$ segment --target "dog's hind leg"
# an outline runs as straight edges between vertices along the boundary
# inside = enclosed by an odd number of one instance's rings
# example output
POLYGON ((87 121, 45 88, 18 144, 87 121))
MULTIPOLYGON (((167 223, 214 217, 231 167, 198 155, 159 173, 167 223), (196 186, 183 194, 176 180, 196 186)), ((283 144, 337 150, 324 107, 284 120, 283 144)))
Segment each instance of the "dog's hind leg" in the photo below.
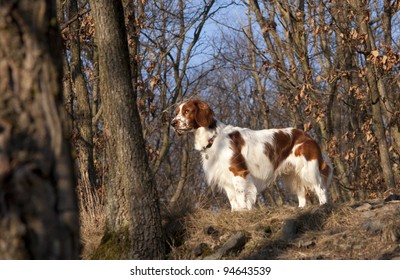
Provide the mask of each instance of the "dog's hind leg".
POLYGON ((322 177, 319 169, 319 165, 317 160, 312 160, 308 162, 302 170, 301 173, 301 183, 299 183, 305 187, 307 187, 314 192, 317 196, 319 200, 319 204, 322 205, 326 203, 327 203, 327 197, 326 186, 324 186, 324 181, 322 177))
POLYGON ((290 188, 291 192, 296 194, 298 198, 298 207, 302 208, 306 206, 306 189, 304 183, 300 177, 296 174, 294 173, 290 173, 281 177, 281 181, 283 184, 285 188, 290 188))

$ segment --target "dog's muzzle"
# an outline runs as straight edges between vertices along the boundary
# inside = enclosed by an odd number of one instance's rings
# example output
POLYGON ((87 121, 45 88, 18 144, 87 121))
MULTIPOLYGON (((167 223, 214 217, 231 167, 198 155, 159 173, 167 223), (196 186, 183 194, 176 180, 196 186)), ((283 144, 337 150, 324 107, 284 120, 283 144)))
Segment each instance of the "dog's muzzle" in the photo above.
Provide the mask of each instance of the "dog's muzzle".
POLYGON ((179 122, 175 119, 174 118, 171 122, 171 126, 175 129, 176 129, 179 122))
POLYGON ((192 128, 188 127, 181 127, 181 124, 179 120, 173 119, 171 122, 171 126, 172 126, 176 134, 180 136, 185 133, 192 131, 192 128))

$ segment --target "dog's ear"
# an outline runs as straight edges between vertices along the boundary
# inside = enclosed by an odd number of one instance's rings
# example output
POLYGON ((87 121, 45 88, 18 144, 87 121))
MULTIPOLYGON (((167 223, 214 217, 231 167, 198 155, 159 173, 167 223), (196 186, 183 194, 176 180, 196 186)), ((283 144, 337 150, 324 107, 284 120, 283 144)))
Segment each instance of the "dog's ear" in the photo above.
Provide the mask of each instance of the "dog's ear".
POLYGON ((213 112, 211 108, 210 108, 208 104, 201 100, 196 100, 196 104, 197 110, 196 114, 195 119, 197 123, 200 127, 209 127, 213 122, 213 112))

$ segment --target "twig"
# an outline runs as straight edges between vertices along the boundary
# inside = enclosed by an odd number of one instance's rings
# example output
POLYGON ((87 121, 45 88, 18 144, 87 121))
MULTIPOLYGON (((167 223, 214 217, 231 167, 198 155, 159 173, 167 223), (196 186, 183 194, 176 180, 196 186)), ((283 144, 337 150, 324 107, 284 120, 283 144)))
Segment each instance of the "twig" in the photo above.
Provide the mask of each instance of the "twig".
POLYGON ((80 17, 81 17, 86 14, 90 12, 92 10, 90 9, 85 9, 83 10, 68 20, 62 23, 60 23, 60 30, 62 31, 66 28, 76 20, 80 17))

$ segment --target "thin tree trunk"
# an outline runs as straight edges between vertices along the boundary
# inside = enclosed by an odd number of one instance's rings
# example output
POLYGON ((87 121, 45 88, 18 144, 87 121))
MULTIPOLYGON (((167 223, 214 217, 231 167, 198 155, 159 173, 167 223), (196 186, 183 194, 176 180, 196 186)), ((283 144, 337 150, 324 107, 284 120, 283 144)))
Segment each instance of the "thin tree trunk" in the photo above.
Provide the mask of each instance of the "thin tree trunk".
MULTIPOLYGON (((79 17, 70 24, 69 41, 69 60, 70 74, 76 98, 76 108, 74 118, 78 132, 78 153, 80 177, 80 182, 81 186, 88 187, 89 190, 93 190, 96 185, 96 176, 93 157, 93 143, 92 120, 91 108, 89 100, 89 94, 85 78, 82 69, 80 38, 80 22, 79 17)), ((67 18, 70 19, 78 14, 78 7, 77 0, 68 0, 66 3, 66 8, 67 18)))
POLYGON ((182 148, 181 162, 180 167, 180 174, 178 183, 174 194, 171 199, 169 204, 169 208, 172 209, 177 205, 177 203, 183 192, 185 184, 188 171, 188 150, 187 152, 188 146, 187 141, 185 141, 185 143, 182 148))
MULTIPOLYGON (((382 15, 382 22, 384 34, 384 38, 386 50, 391 50, 392 44, 392 17, 396 11, 395 6, 391 4, 391 0, 384 0, 384 12, 382 15)), ((396 106, 394 101, 388 96, 386 88, 384 79, 381 77, 378 81, 378 90, 382 96, 381 100, 383 105, 383 110, 388 120, 395 119, 396 106)), ((390 131, 392 136, 393 146, 396 150, 397 154, 400 155, 400 126, 397 122, 393 122, 390 126, 390 131)), ((388 80, 394 80, 398 78, 391 76, 394 74, 389 72, 386 74, 391 78, 388 80)), ((400 174, 397 172, 395 172, 396 180, 398 183, 400 180, 400 174)))
MULTIPOLYGON (((266 44, 268 52, 271 56, 272 61, 271 62, 277 72, 279 88, 282 93, 289 102, 289 108, 288 112, 292 120, 292 124, 294 127, 301 128, 303 127, 303 118, 299 106, 295 104, 291 104, 294 97, 293 93, 299 91, 295 87, 297 83, 291 72, 285 65, 284 61, 289 59, 291 67, 295 67, 294 56, 291 44, 284 44, 277 33, 276 24, 274 21, 276 3, 270 3, 270 18, 267 20, 263 15, 258 0, 249 0, 249 7, 256 16, 256 20, 262 32, 263 38, 266 44)), ((288 35, 291 32, 287 32, 288 35)))
POLYGON ((371 52, 376 50, 375 44, 375 40, 372 33, 371 28, 366 17, 369 12, 365 8, 363 3, 359 0, 352 0, 351 4, 357 16, 357 20, 360 30, 360 35, 366 35, 365 45, 366 49, 366 77, 369 88, 370 100, 372 111, 372 117, 374 121, 375 130, 374 131, 378 141, 379 152, 383 176, 387 188, 395 188, 395 182, 392 167, 390 162, 389 149, 387 141, 385 125, 382 118, 381 99, 378 86, 379 73, 376 72, 375 66, 367 56, 373 55, 371 52))
POLYGON ((249 10, 248 15, 249 26, 248 35, 251 41, 250 46, 250 50, 252 72, 253 78, 257 88, 255 97, 259 103, 261 108, 260 108, 262 115, 261 120, 262 118, 262 128, 269 129, 270 125, 269 109, 265 99, 267 98, 264 87, 261 82, 260 74, 259 74, 256 58, 256 50, 254 44, 254 36, 251 23, 251 15, 249 10))

